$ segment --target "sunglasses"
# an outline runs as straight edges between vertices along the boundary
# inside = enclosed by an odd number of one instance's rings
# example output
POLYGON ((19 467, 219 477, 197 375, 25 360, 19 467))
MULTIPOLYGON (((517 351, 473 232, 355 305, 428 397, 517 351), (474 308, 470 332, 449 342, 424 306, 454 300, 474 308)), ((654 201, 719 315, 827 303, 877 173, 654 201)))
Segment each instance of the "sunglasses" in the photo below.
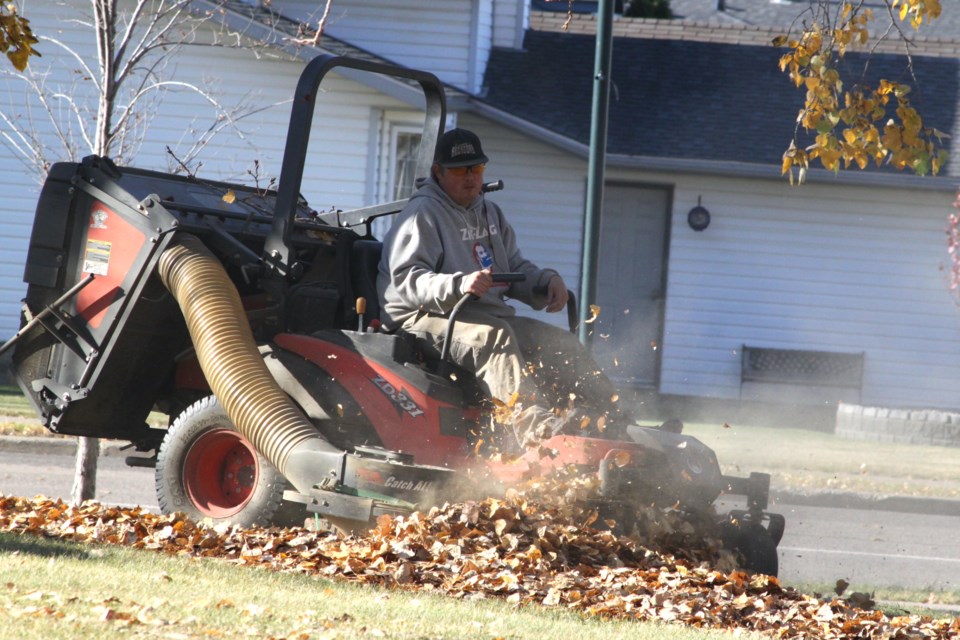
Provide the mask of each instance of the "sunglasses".
POLYGON ((475 164, 475 165, 456 167, 449 167, 444 170, 458 177, 463 177, 470 173, 481 174, 485 169, 485 163, 475 164))

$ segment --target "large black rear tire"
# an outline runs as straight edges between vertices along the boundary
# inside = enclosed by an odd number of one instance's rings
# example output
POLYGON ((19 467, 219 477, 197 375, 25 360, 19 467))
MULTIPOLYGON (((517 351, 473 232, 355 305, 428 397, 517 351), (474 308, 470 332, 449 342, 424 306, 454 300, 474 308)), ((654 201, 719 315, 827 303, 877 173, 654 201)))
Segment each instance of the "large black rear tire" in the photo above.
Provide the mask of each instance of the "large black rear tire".
POLYGON ((275 467, 259 453, 236 428, 214 396, 208 396, 188 407, 175 421, 166 434, 158 452, 155 477, 158 502, 162 513, 183 512, 191 518, 247 527, 276 525, 281 526, 302 525, 306 514, 302 505, 284 501, 282 492, 292 487, 275 467))

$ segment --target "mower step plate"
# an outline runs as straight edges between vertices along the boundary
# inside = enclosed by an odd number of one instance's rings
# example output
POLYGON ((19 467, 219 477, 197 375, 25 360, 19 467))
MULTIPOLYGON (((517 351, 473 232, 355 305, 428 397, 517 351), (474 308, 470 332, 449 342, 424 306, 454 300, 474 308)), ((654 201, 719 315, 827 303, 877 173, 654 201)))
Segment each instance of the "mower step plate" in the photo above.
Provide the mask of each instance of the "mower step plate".
POLYGON ((374 500, 325 490, 315 490, 308 494, 304 494, 294 490, 288 490, 284 492, 284 500, 305 504, 308 511, 326 517, 334 517, 352 521, 367 522, 372 519, 374 510, 374 500))

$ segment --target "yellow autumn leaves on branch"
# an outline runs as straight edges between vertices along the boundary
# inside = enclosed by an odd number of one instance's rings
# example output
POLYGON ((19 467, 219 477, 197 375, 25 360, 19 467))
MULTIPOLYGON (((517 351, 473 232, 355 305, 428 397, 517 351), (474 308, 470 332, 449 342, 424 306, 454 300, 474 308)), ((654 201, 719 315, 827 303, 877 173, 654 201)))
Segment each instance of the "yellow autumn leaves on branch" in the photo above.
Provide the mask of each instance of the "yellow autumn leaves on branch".
MULTIPOLYGON (((782 173, 803 182, 812 161, 819 160, 824 168, 834 171, 855 165, 862 170, 872 162, 878 166, 888 164, 898 169, 909 169, 920 175, 937 174, 948 158, 943 145, 944 133, 927 126, 908 98, 912 88, 907 84, 882 78, 876 86, 858 82, 846 89, 838 66, 850 47, 865 47, 870 41, 870 25, 874 18, 873 11, 860 2, 844 2, 836 11, 826 2, 818 0, 812 6, 813 20, 806 22, 801 34, 795 40, 783 35, 774 39, 773 46, 786 46, 789 51, 780 57, 779 66, 797 86, 806 90, 803 107, 799 111, 794 136, 783 156, 782 173), (801 147, 797 139, 801 131, 814 135, 813 144, 801 147)), ((883 0, 892 22, 909 23, 914 30, 936 18, 941 14, 940 0, 883 0)), ((912 62, 908 56, 908 70, 912 73, 912 62)))
POLYGON ((25 70, 30 55, 41 56, 33 47, 38 41, 31 31, 28 20, 18 15, 15 8, 12 4, 4 5, 0 4, 0 52, 4 52, 15 68, 19 71, 25 70))
POLYGON ((892 9, 899 9, 899 18, 902 22, 909 17, 911 25, 916 29, 926 20, 936 19, 941 14, 941 4, 940 0, 892 0, 891 5, 892 9))

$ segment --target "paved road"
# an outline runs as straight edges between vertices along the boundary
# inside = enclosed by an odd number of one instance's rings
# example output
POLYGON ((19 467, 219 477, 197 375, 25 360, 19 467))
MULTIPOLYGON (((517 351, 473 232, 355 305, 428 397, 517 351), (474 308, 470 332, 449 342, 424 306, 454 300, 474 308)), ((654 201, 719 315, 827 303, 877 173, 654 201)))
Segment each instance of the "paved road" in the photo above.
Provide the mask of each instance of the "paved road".
POLYGON ((933 592, 960 591, 960 537, 955 534, 960 520, 955 516, 893 512, 889 511, 780 505, 776 509, 786 516, 787 528, 780 546, 780 577, 789 584, 833 582, 844 578, 856 590, 869 590, 869 586, 901 586, 933 592))
MULTIPOLYGON (((878 509, 843 509, 819 506, 779 504, 772 509, 784 514, 787 521, 786 532, 780 546, 780 576, 787 584, 832 583, 841 578, 851 583, 851 589, 867 591, 880 586, 900 586, 931 591, 960 590, 960 536, 955 535, 960 516, 897 512, 878 509)), ((74 461, 72 455, 48 455, 0 451, 0 492, 9 495, 32 496, 38 494, 67 499, 71 493, 74 461)), ((125 467, 122 456, 101 456, 98 477, 98 500, 106 503, 157 509, 151 469, 125 467)))
MULTIPOLYGON (((0 451, 0 494, 30 497, 40 494, 55 498, 69 499, 73 483, 74 459, 73 455, 48 455, 33 453, 15 453, 0 451)), ((132 468, 125 465, 123 456, 100 456, 97 477, 97 500, 104 503, 126 506, 140 506, 158 511, 154 487, 153 469, 132 468)))

